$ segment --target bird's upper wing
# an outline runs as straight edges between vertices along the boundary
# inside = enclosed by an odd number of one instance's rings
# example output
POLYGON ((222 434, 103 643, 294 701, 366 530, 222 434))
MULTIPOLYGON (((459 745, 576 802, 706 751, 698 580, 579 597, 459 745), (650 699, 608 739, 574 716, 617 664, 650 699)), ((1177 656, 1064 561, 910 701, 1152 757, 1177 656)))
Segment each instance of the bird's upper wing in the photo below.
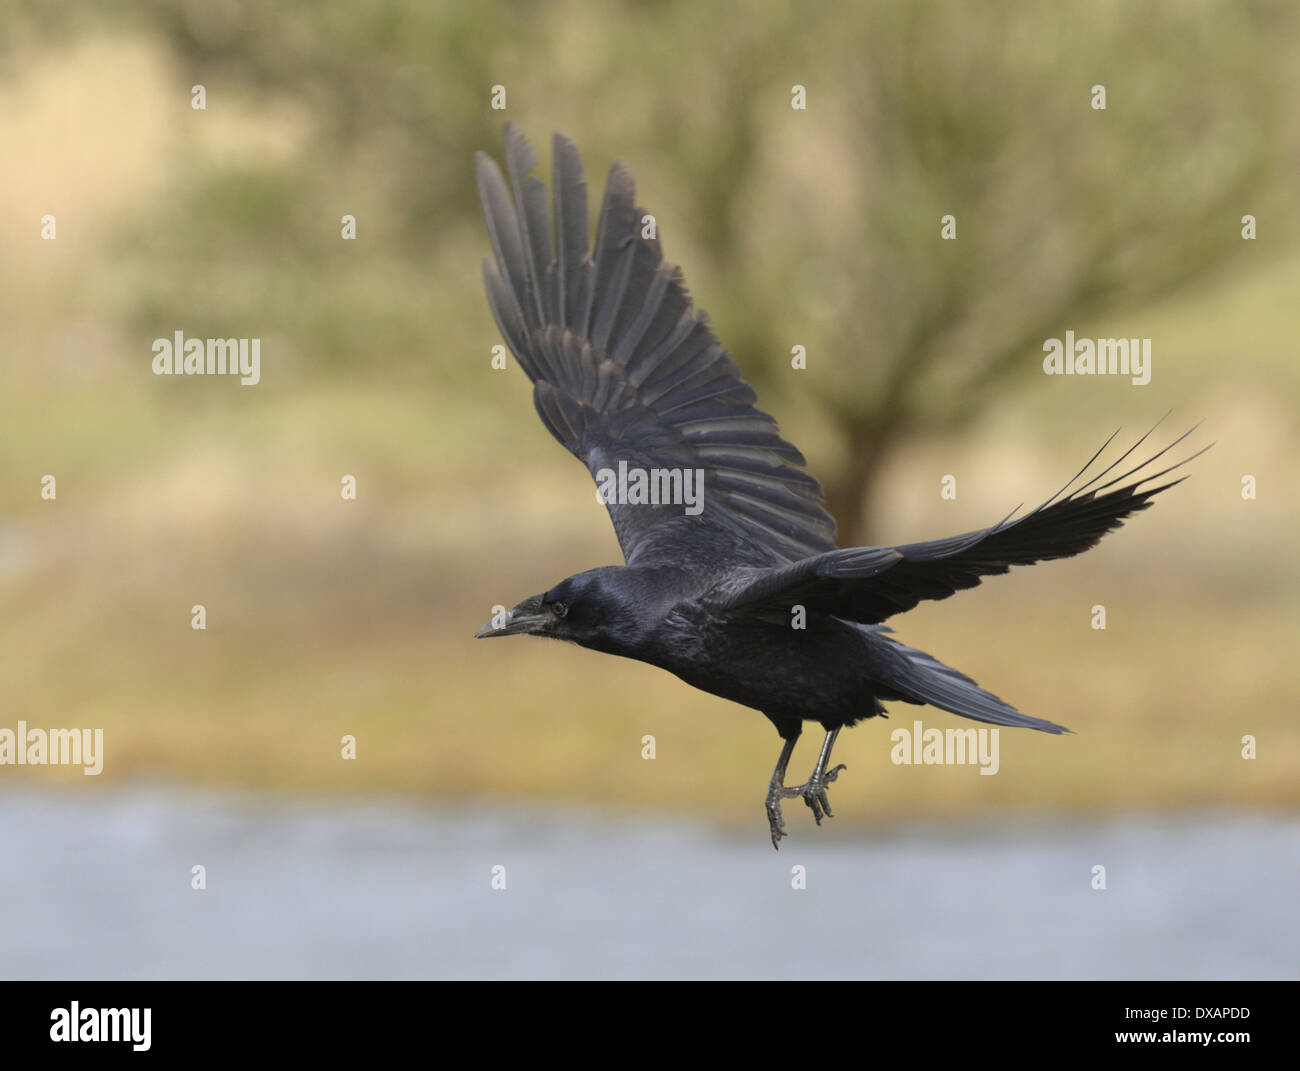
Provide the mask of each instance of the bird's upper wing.
POLYGON ((495 162, 481 152, 476 158, 478 186, 496 259, 483 261, 487 295, 501 333, 534 386, 535 407, 549 431, 602 482, 601 472, 668 470, 703 474, 702 512, 688 515, 682 503, 606 502, 626 561, 671 560, 702 553, 756 566, 790 562, 833 549, 834 524, 817 481, 801 469, 803 456, 780 436, 775 419, 754 407, 756 397, 691 301, 678 268, 665 262, 650 219, 634 202, 633 178, 620 162, 610 170, 593 250, 588 249, 587 191, 579 155, 573 143, 556 134, 553 157, 554 222, 543 183, 530 175, 537 161, 525 137, 510 123, 505 134, 508 184, 495 162))
POLYGON ((1006 573, 1011 566, 1076 555, 1096 545, 1106 533, 1120 526, 1124 518, 1149 506, 1152 496, 1182 481, 1177 479, 1156 487, 1142 488, 1193 458, 1111 490, 1107 490, 1147 466, 1183 440, 1190 431, 1140 465, 1098 487, 1091 486, 1115 468, 1145 439, 1145 435, 1109 467, 1066 497, 1060 498, 1090 467, 1101 451, 1053 498, 1025 516, 986 529, 939 540, 897 546, 840 549, 775 569, 743 571, 727 579, 705 598, 713 610, 782 615, 786 621, 793 605, 872 625, 916 606, 921 600, 938 600, 979 584, 984 576, 1006 573))

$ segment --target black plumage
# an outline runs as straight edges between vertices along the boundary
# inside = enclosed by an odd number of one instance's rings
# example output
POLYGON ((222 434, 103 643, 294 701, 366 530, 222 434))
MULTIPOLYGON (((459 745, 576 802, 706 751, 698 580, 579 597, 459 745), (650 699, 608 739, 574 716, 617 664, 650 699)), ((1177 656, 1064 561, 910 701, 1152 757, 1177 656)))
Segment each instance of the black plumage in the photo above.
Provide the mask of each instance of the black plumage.
POLYGON ((1060 734, 1064 727, 1020 713, 961 673, 893 639, 881 622, 928 599, 942 599, 1017 565, 1080 554, 1178 480, 1156 483, 1178 464, 1141 476, 1183 436, 1145 461, 1098 485, 1140 446, 1146 436, 1090 481, 1074 488, 1102 451, 1057 495, 1030 513, 963 536, 901 546, 837 549, 822 491, 796 448, 784 440, 691 300, 678 268, 664 261, 657 237, 647 237, 646 213, 635 204, 632 176, 620 162, 609 172, 593 249, 588 245, 587 190, 575 145, 556 134, 553 153, 554 216, 527 140, 511 123, 506 134, 507 179, 487 155, 477 155, 478 184, 494 255, 482 265, 489 303, 508 346, 534 385, 534 404, 546 428, 601 481, 623 466, 631 472, 702 473, 702 508, 694 513, 680 501, 611 501, 607 504, 626 563, 581 573, 515 606, 507 623, 482 627, 479 637, 525 633, 561 639, 660 666, 698 688, 760 710, 774 723, 785 742, 765 801, 774 846, 784 834, 780 800, 801 796, 818 819, 830 813, 826 789, 843 767, 828 767, 838 730, 884 712, 882 701, 927 703, 977 721, 1060 734), (828 733, 813 773, 803 786, 784 786, 786 766, 804 721, 817 721, 828 733), (803 628, 792 628, 795 607, 803 607, 803 628))

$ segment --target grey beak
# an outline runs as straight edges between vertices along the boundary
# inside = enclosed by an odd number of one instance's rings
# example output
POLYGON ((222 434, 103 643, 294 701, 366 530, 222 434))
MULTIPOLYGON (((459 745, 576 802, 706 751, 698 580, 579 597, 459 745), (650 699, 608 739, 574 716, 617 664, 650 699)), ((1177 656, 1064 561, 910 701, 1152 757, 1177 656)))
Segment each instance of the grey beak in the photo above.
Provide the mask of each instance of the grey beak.
POLYGON ((486 638, 534 632, 548 617, 542 606, 542 595, 535 595, 525 600, 508 613, 506 622, 498 627, 494 619, 486 623, 474 634, 474 638, 486 638))

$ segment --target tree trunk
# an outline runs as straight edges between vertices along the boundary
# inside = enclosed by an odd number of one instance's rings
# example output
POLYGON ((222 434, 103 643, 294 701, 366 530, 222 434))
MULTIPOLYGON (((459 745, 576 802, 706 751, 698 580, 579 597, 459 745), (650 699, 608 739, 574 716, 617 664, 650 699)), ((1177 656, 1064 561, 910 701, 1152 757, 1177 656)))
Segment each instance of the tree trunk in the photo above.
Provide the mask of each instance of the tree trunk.
POLYGON ((867 535, 871 527, 866 507, 885 458, 897 444, 899 437, 898 424, 878 417, 863 417, 850 424, 847 429, 849 447, 847 459, 841 468, 826 484, 827 506, 838 522, 837 543, 843 547, 866 545, 867 535))

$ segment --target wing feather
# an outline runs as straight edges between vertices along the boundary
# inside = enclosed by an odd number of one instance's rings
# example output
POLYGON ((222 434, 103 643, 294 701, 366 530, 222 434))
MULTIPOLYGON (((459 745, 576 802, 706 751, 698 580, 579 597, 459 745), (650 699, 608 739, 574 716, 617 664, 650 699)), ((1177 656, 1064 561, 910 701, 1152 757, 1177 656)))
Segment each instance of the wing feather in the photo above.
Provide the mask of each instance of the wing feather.
POLYGON ((875 625, 924 601, 943 599, 979 584, 985 576, 1007 573, 1012 566, 1074 556, 1096 545, 1106 533, 1120 527, 1126 517, 1149 507, 1153 496, 1179 483, 1181 479, 1149 486, 1205 451, 1113 490, 1104 490, 1146 468, 1187 436, 1188 432, 1146 461, 1100 487, 1089 489, 1119 461, 1062 499, 1060 495, 1090 468, 1092 461, 1054 497, 1023 517, 1005 520, 989 528, 944 539, 891 547, 869 547, 835 550, 780 567, 756 569, 729 577, 709 597, 710 604, 719 611, 742 611, 755 614, 787 613, 794 603, 850 621, 875 625))
POLYGON ((818 482, 803 470, 804 456, 781 437, 776 420, 755 407, 756 396, 708 326, 707 317, 693 307, 679 268, 664 261, 658 238, 643 236, 647 212, 636 205, 633 177, 620 161, 610 169, 592 249, 587 248, 587 189, 577 148, 559 134, 553 139, 553 203, 533 173, 538 160, 521 132, 506 125, 506 178, 493 160, 479 153, 475 171, 494 258, 484 261, 484 287, 503 338, 534 385, 534 405, 546 428, 600 480, 605 469, 699 470, 703 477, 703 512, 692 516, 678 503, 608 503, 626 561, 708 554, 755 566, 775 566, 833 550, 834 525, 818 482))

